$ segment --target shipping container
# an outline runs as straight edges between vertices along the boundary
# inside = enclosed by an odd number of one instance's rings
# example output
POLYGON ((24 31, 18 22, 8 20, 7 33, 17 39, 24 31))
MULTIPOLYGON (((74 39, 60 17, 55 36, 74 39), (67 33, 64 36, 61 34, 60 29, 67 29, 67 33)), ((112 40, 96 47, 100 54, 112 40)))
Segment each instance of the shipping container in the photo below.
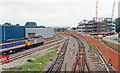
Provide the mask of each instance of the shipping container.
POLYGON ((26 28, 25 31, 25 37, 27 37, 31 36, 31 34, 35 36, 44 36, 42 37, 47 38, 54 37, 54 28, 26 28))

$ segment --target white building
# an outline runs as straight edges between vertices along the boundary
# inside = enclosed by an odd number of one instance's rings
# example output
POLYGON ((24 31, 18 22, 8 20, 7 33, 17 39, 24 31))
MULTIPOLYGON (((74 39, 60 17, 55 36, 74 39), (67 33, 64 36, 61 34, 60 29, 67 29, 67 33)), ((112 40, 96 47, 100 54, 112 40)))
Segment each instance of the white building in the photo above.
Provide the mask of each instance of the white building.
POLYGON ((120 17, 120 2, 119 0, 118 7, 118 17, 120 17))

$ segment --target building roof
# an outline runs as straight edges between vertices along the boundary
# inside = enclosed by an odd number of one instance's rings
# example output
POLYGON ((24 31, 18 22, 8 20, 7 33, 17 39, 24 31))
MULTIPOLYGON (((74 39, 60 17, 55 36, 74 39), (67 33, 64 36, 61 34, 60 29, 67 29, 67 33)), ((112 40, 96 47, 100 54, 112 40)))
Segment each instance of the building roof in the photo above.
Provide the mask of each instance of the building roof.
POLYGON ((6 26, 4 27, 18 27, 31 28, 45 28, 45 26, 20 26, 10 25, 0 25, 0 27, 3 26, 2 27, 6 26))

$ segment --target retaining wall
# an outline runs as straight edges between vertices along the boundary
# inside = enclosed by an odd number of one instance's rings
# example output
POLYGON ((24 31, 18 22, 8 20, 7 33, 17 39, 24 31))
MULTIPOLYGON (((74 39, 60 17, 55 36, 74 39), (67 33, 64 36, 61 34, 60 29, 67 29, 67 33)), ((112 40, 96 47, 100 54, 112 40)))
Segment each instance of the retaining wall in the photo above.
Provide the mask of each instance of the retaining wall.
MULTIPOLYGON (((116 71, 118 71, 120 73, 120 53, 119 53, 116 51, 112 49, 99 40, 90 36, 84 36, 80 34, 68 32, 61 32, 63 33, 73 35, 78 36, 87 41, 93 44, 98 48, 99 48, 99 49, 102 53, 105 59, 108 61, 110 60, 110 62, 108 63, 113 64, 111 65, 115 68, 113 69, 116 69, 116 71)), ((119 47, 119 49, 120 49, 120 48, 119 47)))

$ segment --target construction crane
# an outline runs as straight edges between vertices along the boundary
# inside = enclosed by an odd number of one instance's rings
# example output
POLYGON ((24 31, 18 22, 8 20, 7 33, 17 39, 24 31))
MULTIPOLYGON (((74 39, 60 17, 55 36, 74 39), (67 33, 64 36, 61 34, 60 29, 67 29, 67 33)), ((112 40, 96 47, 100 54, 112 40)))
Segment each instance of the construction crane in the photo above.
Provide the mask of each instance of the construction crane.
MULTIPOLYGON (((113 23, 114 13, 116 2, 116 0, 114 0, 113 4, 112 13, 111 20, 112 18, 111 23, 111 27, 113 23)), ((112 29, 113 28, 110 28, 110 32, 112 29)))
POLYGON ((96 0, 96 23, 98 19, 98 0, 96 0))
POLYGON ((114 0, 112 11, 112 16, 111 17, 113 22, 114 13, 116 2, 116 0, 114 0))

